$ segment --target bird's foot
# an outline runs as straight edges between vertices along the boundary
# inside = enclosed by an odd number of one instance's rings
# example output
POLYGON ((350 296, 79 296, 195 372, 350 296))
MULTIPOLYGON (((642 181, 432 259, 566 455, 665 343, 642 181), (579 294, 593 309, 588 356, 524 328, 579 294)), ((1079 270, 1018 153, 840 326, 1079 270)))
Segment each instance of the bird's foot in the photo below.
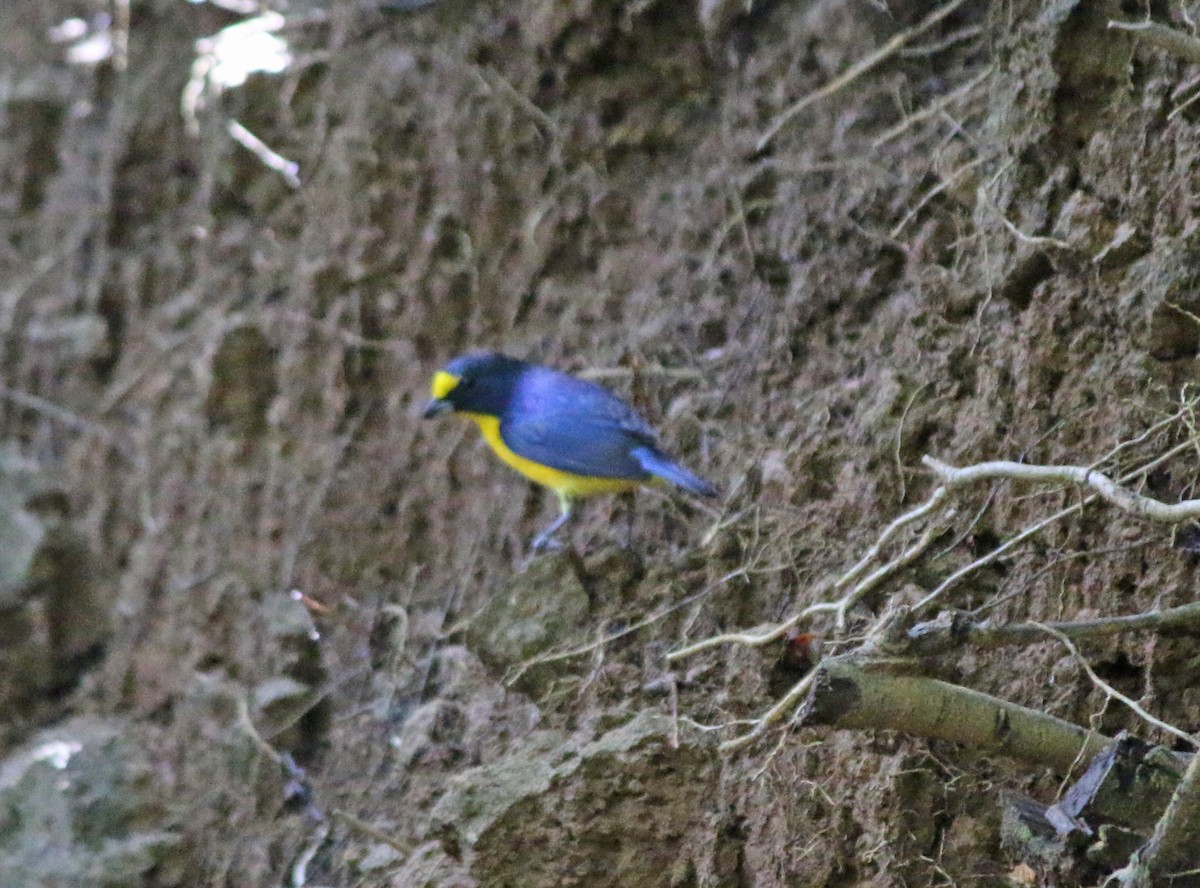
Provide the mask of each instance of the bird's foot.
POLYGON ((565 525, 571 516, 569 501, 564 499, 562 512, 560 516, 534 538, 531 545, 534 553, 547 549, 562 549, 564 544, 554 538, 556 533, 565 525))
POLYGON ((559 551, 565 548, 565 544, 554 536, 553 530, 540 533, 531 541, 531 552, 536 553, 544 551, 559 551))

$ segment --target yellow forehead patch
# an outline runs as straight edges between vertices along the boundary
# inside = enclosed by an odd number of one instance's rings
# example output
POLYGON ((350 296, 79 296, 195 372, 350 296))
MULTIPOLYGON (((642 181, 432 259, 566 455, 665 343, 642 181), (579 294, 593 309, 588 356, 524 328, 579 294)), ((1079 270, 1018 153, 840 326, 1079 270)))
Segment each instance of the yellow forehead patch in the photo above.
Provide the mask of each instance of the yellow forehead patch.
POLYGON ((447 395, 457 386, 461 378, 445 371, 437 371, 433 377, 431 389, 432 398, 441 399, 447 395))

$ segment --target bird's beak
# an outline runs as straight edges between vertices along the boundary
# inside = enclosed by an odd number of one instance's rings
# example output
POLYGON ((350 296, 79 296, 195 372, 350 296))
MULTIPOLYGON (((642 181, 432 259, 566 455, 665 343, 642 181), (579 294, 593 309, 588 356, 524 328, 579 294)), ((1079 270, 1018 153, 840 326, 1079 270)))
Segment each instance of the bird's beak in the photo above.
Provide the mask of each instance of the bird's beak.
POLYGON ((428 419, 436 417, 453 411, 453 406, 449 401, 439 398, 434 398, 427 402, 422 414, 423 418, 428 419))

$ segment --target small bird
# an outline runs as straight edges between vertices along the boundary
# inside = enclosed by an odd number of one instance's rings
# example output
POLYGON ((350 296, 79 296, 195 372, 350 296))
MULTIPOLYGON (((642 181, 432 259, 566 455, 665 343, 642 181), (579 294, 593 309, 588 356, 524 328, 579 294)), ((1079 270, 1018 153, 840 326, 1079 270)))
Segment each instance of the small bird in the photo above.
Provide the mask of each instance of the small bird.
POLYGON ((559 517, 532 540, 534 551, 546 547, 570 518, 575 499, 597 494, 626 492, 664 480, 701 497, 715 497, 718 492, 713 485, 682 467, 660 449, 656 434, 633 408, 602 387, 555 370, 492 352, 457 357, 433 375, 431 397, 423 412, 425 419, 456 411, 476 421, 487 443, 501 460, 531 480, 551 489, 557 496, 561 510, 559 517))

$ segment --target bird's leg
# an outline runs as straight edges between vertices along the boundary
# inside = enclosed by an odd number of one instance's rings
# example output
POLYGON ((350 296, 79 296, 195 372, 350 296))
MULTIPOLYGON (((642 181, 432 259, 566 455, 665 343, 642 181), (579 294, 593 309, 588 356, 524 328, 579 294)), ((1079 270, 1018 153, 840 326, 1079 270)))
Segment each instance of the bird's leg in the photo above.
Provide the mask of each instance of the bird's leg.
POLYGON ((553 539, 554 534, 564 526, 570 518, 572 513, 572 503, 570 498, 559 492, 558 497, 561 511, 560 516, 534 538, 531 545, 534 552, 539 551, 544 548, 559 548, 562 544, 553 539))

